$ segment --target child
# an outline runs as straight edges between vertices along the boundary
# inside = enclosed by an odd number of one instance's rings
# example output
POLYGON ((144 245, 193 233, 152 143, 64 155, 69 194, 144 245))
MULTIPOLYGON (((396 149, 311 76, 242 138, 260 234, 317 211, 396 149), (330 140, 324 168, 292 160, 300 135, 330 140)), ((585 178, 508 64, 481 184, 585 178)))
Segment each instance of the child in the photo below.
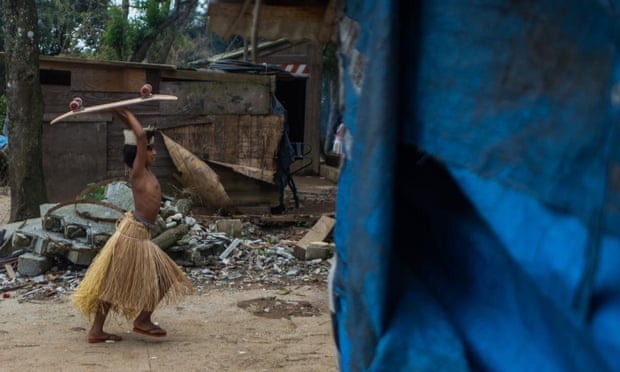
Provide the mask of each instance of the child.
POLYGON ((94 319, 87 338, 88 343, 122 340, 120 336, 102 331, 109 310, 133 320, 133 332, 158 337, 166 336, 166 331, 152 322, 151 316, 156 306, 163 300, 170 302, 178 299, 181 295, 193 293, 192 284, 171 258, 150 240, 150 230, 154 225, 160 209, 161 193, 159 182, 149 168, 153 164, 156 152, 152 145, 154 131, 143 129, 136 118, 127 108, 114 110, 114 116, 130 129, 125 131, 124 161, 130 169, 130 179, 134 200, 134 210, 126 213, 124 217, 117 225, 117 229, 94 259, 72 298, 75 305, 84 315, 91 317, 94 313, 94 319))

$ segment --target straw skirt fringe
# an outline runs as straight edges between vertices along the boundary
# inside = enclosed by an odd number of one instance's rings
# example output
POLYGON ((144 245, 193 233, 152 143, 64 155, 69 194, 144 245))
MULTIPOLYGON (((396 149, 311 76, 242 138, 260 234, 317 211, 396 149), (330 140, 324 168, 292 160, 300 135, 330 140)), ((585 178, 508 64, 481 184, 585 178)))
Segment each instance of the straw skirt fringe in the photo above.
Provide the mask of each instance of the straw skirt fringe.
POLYGON ((102 305, 110 303, 110 311, 131 320, 142 311, 153 311, 159 303, 168 303, 177 302, 182 295, 191 294, 193 290, 192 284, 172 259, 150 240, 150 231, 142 224, 134 219, 129 211, 118 225, 114 233, 92 262, 72 297, 73 304, 86 316, 91 318, 102 305))

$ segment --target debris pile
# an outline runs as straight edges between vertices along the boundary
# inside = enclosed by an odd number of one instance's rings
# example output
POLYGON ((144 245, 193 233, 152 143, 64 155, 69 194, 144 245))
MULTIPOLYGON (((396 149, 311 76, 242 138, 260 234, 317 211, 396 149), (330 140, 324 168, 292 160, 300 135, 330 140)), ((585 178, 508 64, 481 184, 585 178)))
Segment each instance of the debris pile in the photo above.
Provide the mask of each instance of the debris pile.
MULTIPOLYGON (((327 242, 334 221, 331 217, 290 219, 228 219, 215 216, 191 216, 191 200, 165 200, 162 205, 156 228, 152 231, 153 241, 172 257, 186 272, 198 291, 213 286, 251 287, 256 286, 279 288, 294 284, 325 284, 334 244, 327 242), (309 232, 308 228, 315 224, 309 232)), ((78 285, 90 262, 114 231, 115 223, 132 204, 131 191, 121 184, 106 188, 113 191, 101 202, 77 202, 41 206, 43 217, 5 226, 3 243, 0 247, 0 292, 5 296, 15 293, 20 296, 20 301, 48 300, 61 297, 71 292, 78 285)))

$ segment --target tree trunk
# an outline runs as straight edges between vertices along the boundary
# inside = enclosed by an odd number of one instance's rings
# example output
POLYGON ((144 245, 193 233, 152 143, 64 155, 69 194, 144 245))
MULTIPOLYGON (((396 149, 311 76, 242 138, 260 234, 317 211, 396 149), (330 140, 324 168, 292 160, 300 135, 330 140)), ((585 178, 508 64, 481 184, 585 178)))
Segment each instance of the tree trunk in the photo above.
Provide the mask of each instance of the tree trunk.
POLYGON ((122 35, 121 39, 123 42, 118 44, 114 46, 117 52, 117 57, 118 55, 119 60, 124 60, 126 55, 126 51, 127 47, 126 48, 128 37, 129 11, 129 0, 122 0, 121 8, 122 16, 122 35))
POLYGON ((34 0, 2 0, 2 9, 5 41, 7 90, 9 122, 8 121, 9 182, 11 193, 11 210, 10 221, 18 221, 40 216, 39 205, 47 201, 42 162, 42 132, 44 103, 39 78, 39 52, 38 47, 37 12, 34 0))
POLYGON ((175 64, 176 61, 172 62, 170 59, 170 52, 172 48, 173 42, 178 38, 179 31, 173 28, 168 28, 161 33, 157 41, 153 43, 151 47, 148 49, 147 54, 146 60, 148 63, 161 64, 175 64))

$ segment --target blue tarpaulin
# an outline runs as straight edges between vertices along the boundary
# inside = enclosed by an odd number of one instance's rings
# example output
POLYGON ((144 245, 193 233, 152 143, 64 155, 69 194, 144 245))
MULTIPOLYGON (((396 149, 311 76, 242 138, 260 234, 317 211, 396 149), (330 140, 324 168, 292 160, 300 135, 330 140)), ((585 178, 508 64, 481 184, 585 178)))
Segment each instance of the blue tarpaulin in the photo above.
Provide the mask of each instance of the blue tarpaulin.
POLYGON ((620 4, 612 1, 542 0, 535 1, 479 0, 364 1, 344 0, 344 15, 339 25, 344 88, 344 120, 350 133, 338 188, 335 235, 337 264, 333 282, 335 334, 341 370, 349 371, 620 371, 620 166, 618 127, 620 123, 620 4))

